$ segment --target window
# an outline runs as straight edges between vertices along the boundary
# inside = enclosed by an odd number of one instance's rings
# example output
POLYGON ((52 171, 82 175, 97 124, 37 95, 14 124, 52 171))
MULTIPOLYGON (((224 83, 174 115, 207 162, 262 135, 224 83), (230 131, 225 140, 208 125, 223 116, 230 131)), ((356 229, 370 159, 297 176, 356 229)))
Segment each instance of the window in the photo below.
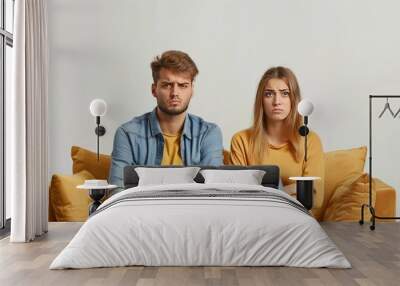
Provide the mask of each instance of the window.
POLYGON ((5 96, 11 92, 11 70, 13 62, 12 56, 13 38, 14 6, 14 0, 0 0, 0 58, 1 62, 0 73, 0 146, 0 230, 0 237, 4 231, 9 231, 9 225, 11 213, 10 210, 10 194, 6 191, 5 184, 5 168, 4 170, 5 162, 5 96))

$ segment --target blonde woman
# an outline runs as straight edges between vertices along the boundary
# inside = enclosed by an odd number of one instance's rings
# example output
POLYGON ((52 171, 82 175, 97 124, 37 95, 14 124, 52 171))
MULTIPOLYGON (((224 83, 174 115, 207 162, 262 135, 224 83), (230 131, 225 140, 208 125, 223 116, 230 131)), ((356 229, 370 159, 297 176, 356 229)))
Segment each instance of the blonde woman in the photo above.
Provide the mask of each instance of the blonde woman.
POLYGON ((320 139, 316 133, 310 130, 307 139, 307 161, 304 160, 304 137, 300 136, 298 129, 302 124, 302 118, 297 110, 297 106, 301 99, 300 89, 296 77, 290 69, 283 67, 273 67, 266 71, 259 82, 254 107, 254 118, 253 125, 248 129, 240 131, 233 136, 231 143, 231 162, 235 165, 245 165, 270 164, 279 166, 284 190, 293 195, 295 194, 295 183, 288 178, 292 176, 317 176, 322 178, 315 182, 314 204, 313 209, 321 207, 323 201, 324 169, 323 149, 320 139))

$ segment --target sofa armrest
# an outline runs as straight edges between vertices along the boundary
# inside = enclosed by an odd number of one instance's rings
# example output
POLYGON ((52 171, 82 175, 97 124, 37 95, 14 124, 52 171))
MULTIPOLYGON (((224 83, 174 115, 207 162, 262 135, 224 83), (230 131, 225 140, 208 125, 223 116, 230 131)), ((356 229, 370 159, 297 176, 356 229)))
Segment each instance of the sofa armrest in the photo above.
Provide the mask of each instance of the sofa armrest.
POLYGON ((377 216, 381 216, 392 217, 396 215, 396 193, 395 189, 387 184, 381 180, 375 178, 375 183, 376 181, 375 187, 376 193, 375 212, 377 216))
MULTIPOLYGON (((337 188, 329 201, 322 220, 335 221, 358 221, 360 218, 360 209, 362 204, 369 204, 369 175, 365 172, 364 174, 355 176, 349 179, 337 188)), ((396 198, 395 191, 393 188, 377 178, 373 178, 372 183, 372 204, 375 208, 375 211, 378 216, 393 216, 396 208, 396 198)), ((364 219, 369 220, 371 215, 369 211, 366 207, 364 210, 364 219)))

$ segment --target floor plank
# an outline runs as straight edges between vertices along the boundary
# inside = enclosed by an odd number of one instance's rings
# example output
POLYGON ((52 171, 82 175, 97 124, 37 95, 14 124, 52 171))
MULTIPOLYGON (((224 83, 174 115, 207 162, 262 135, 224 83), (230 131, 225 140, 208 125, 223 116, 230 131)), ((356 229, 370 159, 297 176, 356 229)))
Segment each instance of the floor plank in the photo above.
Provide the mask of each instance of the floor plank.
POLYGON ((0 240, 0 285, 4 286, 9 285, 68 285, 125 285, 148 286, 172 286, 189 285, 208 286, 223 285, 236 286, 293 285, 369 285, 398 285, 397 279, 400 272, 400 223, 379 223, 375 231, 370 231, 367 225, 361 226, 356 223, 322 223, 322 226, 331 238, 343 252, 352 264, 353 269, 315 269, 280 267, 145 267, 141 266, 76 270, 64 270, 50 271, 48 267, 52 261, 81 227, 82 223, 50 223, 48 233, 31 243, 10 243, 8 238, 0 240))

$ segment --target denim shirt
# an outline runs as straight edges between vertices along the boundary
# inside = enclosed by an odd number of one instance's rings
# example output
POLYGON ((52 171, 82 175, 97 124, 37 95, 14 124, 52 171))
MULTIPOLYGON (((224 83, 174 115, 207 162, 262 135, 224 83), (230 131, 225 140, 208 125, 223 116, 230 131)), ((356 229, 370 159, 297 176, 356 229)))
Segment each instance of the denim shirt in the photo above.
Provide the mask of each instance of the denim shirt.
MULTIPOLYGON (((108 183, 123 187, 123 170, 126 165, 161 165, 163 155, 164 141, 162 133, 156 113, 156 108, 153 111, 134 118, 130 121, 120 126, 117 130, 114 138, 111 165, 108 183)), ((213 165, 217 166, 222 165, 223 158, 222 134, 219 127, 215 124, 207 122, 197 116, 187 113, 184 123, 180 145, 180 154, 184 165, 213 165)))

